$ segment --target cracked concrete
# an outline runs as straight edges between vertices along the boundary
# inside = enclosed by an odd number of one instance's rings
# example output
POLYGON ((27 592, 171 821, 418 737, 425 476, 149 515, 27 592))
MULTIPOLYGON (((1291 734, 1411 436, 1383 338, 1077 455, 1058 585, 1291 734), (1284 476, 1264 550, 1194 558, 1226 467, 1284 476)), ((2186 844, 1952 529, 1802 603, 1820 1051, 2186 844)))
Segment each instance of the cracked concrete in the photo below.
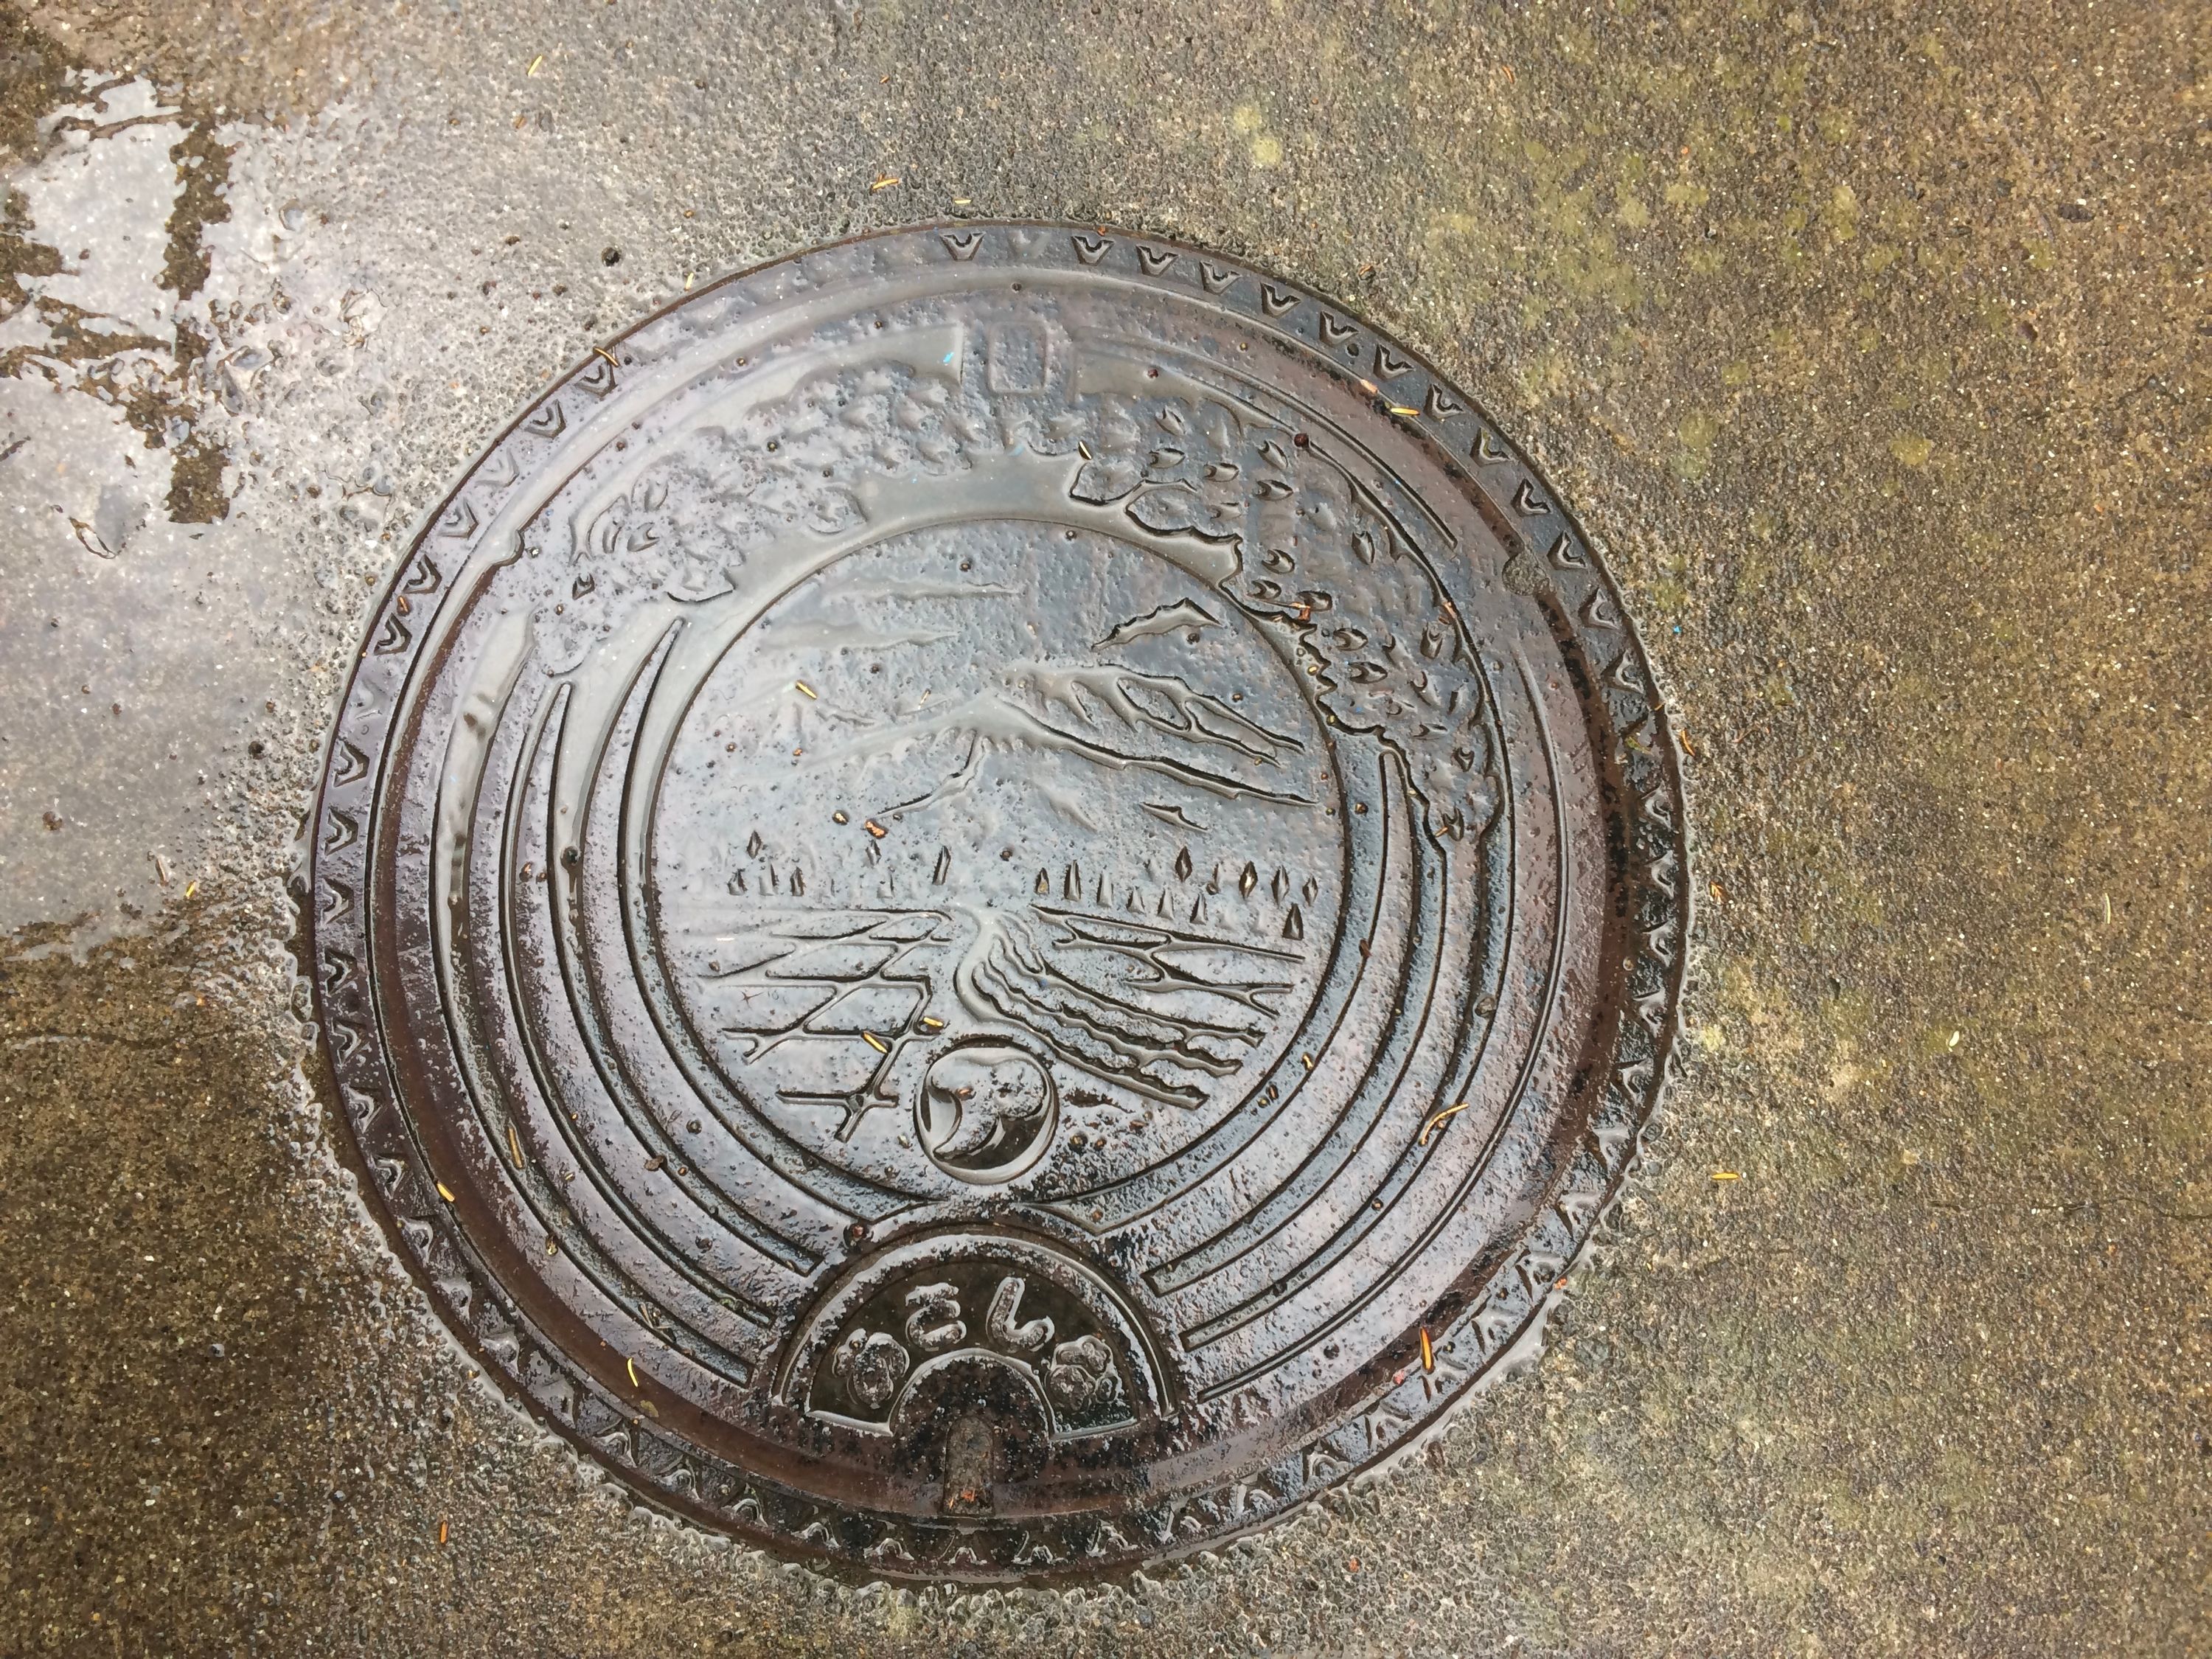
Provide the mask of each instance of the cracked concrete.
POLYGON ((2207 386, 2208 18, 2193 5, 1582 4, 805 4, 732 13, 684 2, 292 8, 68 2, 0 19, 0 1652, 53 1653, 1285 1652, 2188 1654, 2212 1645, 2212 1155, 2197 1079, 2207 1066, 2207 386), (1395 1477, 1184 1572, 1091 1595, 945 1598, 832 1588, 643 1512, 469 1375, 354 1196, 306 1057, 285 884, 330 704, 372 589, 447 483, 550 374, 695 281, 854 229, 959 212, 1115 221, 1217 245, 1338 295, 1433 356, 1532 448, 1612 559, 1686 731, 1701 905, 1687 1069, 1622 1237, 1574 1283, 1545 1357, 1395 1477))

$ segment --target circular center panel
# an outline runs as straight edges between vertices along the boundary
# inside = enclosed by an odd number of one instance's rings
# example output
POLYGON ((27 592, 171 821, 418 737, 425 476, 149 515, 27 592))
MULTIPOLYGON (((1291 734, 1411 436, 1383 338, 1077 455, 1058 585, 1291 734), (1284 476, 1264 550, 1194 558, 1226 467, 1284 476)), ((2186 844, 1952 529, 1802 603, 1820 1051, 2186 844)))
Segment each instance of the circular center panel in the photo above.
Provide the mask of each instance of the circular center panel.
POLYGON ((1335 935, 1346 851, 1328 735, 1287 650, 1182 562, 1120 538, 1035 520, 988 520, 894 533, 804 575, 750 621, 697 687, 672 744, 652 826, 656 939, 687 1033, 735 1098, 815 1158, 919 1197, 1024 1176, 1024 1196, 1063 1194, 1148 1168, 1215 1125, 1279 1065, 1319 986, 1323 946, 1335 935))
POLYGON ((1619 598, 1558 499, 1465 395, 1348 312, 1237 262, 1156 240, 1060 226, 968 224, 866 237, 727 278, 595 353, 494 444, 418 538, 373 619, 334 736, 318 811, 312 938, 329 1060, 370 1188, 448 1322, 530 1407, 650 1498, 702 1523, 857 1573, 988 1582, 1123 1570, 1260 1526, 1411 1443, 1526 1337, 1620 1188, 1666 1071, 1687 918, 1680 793, 1664 712, 1619 598))

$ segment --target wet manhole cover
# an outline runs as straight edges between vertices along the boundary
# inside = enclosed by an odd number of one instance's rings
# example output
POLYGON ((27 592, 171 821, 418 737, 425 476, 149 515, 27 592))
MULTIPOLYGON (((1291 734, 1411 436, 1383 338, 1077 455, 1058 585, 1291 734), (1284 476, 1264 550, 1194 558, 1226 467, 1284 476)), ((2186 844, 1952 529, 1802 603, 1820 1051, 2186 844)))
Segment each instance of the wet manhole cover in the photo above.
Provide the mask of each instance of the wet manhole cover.
POLYGON ((329 1057, 370 1184, 448 1322, 533 1408, 647 1496, 720 1529, 868 1572, 984 1580, 1111 1570, 1219 1542, 1404 1449, 1522 1338, 1618 1188, 1665 1068, 1687 909, 1679 787, 1665 717, 1612 584, 1553 492, 1462 393, 1347 311, 1230 258, 1091 228, 975 223, 873 236, 785 260, 699 292, 586 360, 498 440, 420 536, 374 615, 343 707, 319 803, 312 932, 329 1057))

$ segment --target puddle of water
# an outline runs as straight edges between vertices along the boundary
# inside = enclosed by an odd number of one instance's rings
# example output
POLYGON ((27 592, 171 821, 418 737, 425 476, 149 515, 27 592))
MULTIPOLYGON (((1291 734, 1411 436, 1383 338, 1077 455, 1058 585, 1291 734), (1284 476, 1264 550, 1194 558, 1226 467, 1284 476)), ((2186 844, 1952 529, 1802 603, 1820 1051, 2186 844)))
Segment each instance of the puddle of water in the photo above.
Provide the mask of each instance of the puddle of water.
POLYGON ((41 328, 75 313, 88 332, 114 336, 118 343, 135 336, 157 339, 168 334, 178 296, 161 287, 170 219, 179 190, 178 167, 170 153, 185 134, 176 107, 162 105, 154 88, 136 81, 108 90, 83 103, 65 105, 43 123, 55 145, 46 157, 12 182, 23 196, 35 238, 59 254, 59 270, 25 282, 33 303, 9 320, 0 345, 35 344, 41 328))
POLYGON ((269 128, 222 122, 168 101, 143 80, 93 85, 76 76, 77 97, 43 118, 46 152, 4 181, 8 235, 0 246, 0 690, 11 715, 0 737, 0 933, 37 921, 73 924, 78 950, 181 894, 216 864, 215 833, 252 787, 270 720, 301 666, 298 619, 315 586, 272 526, 289 500, 256 501, 258 425, 272 364, 306 357, 337 331, 358 339, 375 319, 293 258, 303 215, 272 199, 269 128))

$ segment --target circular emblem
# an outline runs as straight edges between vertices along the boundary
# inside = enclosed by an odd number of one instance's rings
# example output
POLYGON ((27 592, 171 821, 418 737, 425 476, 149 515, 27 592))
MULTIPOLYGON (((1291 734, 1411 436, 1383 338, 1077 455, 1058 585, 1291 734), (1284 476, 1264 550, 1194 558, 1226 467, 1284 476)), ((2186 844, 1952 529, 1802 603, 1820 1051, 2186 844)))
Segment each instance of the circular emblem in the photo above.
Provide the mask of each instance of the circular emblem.
POLYGON ((1121 1568, 1216 1543, 1404 1449, 1527 1334, 1619 1188, 1666 1070, 1688 911, 1679 781, 1665 714, 1611 582, 1553 494, 1464 395, 1349 312, 1240 262, 1151 239, 1059 226, 968 223, 861 238, 725 280, 592 355, 490 447, 420 536, 376 611, 339 715, 319 804, 310 928, 328 1060, 372 1189, 448 1322, 533 1409, 649 1498, 708 1525, 860 1572, 982 1582, 1121 1568))

